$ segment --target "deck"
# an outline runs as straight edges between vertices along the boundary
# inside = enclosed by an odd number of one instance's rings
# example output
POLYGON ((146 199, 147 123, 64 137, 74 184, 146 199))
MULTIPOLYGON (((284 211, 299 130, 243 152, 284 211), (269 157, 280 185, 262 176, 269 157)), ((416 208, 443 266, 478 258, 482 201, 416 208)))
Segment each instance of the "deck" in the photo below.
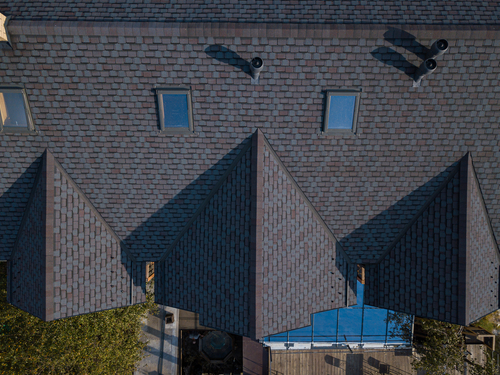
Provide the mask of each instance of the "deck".
POLYGON ((352 353, 346 349, 315 349, 311 350, 272 350, 271 375, 302 375, 306 374, 337 375, 366 375, 386 373, 393 375, 417 375, 417 372, 412 369, 411 364, 411 350, 377 349, 355 349, 352 353))

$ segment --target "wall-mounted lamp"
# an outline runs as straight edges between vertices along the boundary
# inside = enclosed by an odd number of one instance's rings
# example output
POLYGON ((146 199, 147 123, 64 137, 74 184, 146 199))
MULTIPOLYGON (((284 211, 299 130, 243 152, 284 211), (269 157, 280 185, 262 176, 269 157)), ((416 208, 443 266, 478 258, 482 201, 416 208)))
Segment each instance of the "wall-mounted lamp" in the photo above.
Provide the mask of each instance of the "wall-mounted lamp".
POLYGON ((424 76, 428 75, 433 72, 434 72, 437 66, 437 62, 433 59, 426 59, 420 66, 417 71, 416 71, 414 80, 413 87, 419 87, 422 79, 424 76))
POLYGON ((428 54, 427 58, 434 58, 441 55, 445 53, 448 49, 449 44, 448 44, 447 40, 443 39, 438 39, 440 40, 437 40, 432 44, 428 54))
POLYGON ((254 84, 258 83, 260 72, 262 71, 264 64, 263 65, 263 60, 259 57, 255 57, 251 60, 250 64, 250 68, 252 77, 252 83, 254 83, 254 84))

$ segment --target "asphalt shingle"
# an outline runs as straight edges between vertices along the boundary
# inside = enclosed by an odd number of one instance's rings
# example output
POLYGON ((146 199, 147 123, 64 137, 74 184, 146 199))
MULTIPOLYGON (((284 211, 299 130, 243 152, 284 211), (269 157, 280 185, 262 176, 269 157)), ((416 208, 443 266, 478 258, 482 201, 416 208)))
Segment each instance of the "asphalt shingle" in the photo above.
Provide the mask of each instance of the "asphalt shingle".
POLYGON ((382 258, 376 263, 368 265, 366 275, 365 301, 368 304, 422 317, 464 325, 468 325, 498 308, 498 278, 500 258, 482 198, 470 155, 468 154, 447 174, 446 179, 398 237, 396 243, 388 248, 382 258))
POLYGON ((46 321, 113 308, 127 306, 145 301, 145 264, 135 262, 122 247, 120 239, 116 236, 84 195, 54 158, 50 151, 45 151, 37 176, 36 184, 29 202, 9 265, 9 301, 16 306, 46 321))

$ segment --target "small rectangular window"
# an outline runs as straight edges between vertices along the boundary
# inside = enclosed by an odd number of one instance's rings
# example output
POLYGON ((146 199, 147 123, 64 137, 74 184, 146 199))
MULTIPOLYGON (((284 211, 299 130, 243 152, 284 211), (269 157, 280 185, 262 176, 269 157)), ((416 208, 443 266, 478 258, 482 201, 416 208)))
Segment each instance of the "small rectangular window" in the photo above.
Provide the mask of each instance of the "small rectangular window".
POLYGON ((160 127, 162 132, 171 133, 191 133, 194 131, 192 114, 192 106, 190 89, 186 88, 162 88, 157 90, 156 88, 159 111, 160 127))
POLYGON ((34 128, 30 110, 26 94, 24 88, 10 87, 0 87, 0 122, 2 133, 20 133, 33 132, 34 128))
POLYGON ((335 91, 327 91, 327 99, 324 119, 323 130, 326 133, 344 132, 348 131, 356 134, 357 124, 357 119, 360 97, 360 91, 348 90, 339 90, 335 91))

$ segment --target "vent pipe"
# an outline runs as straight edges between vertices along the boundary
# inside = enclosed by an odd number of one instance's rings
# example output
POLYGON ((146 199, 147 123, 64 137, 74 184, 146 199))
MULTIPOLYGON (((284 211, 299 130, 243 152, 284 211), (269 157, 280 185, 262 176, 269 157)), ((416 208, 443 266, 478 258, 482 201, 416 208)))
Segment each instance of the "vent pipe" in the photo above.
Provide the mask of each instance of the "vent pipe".
POLYGON ((416 72, 415 75, 413 87, 419 87, 422 79, 425 76, 435 71, 437 64, 435 60, 433 59, 426 59, 420 66, 416 72))
POLYGON ((448 44, 447 40, 443 39, 439 39, 432 44, 430 49, 429 51, 428 58, 434 58, 441 55, 445 53, 448 49, 449 44, 448 44))
POLYGON ((250 65, 250 67, 252 78, 255 82, 256 83, 258 83, 259 75, 263 68, 263 60, 259 57, 255 57, 251 60, 250 65))

